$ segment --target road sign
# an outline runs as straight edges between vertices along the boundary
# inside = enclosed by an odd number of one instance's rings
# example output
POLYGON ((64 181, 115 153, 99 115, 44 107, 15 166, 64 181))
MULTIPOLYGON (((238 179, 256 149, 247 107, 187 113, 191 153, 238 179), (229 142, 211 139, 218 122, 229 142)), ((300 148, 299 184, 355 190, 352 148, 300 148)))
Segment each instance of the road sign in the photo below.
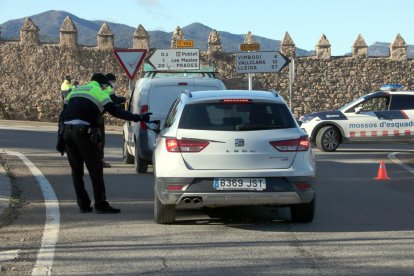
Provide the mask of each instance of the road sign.
POLYGON ((192 48, 194 47, 194 43, 193 40, 177 40, 176 43, 176 47, 179 48, 192 48))
POLYGON ((151 55, 149 57, 147 62, 153 67, 157 70, 191 70, 200 68, 200 58, 199 49, 192 48, 183 49, 158 49, 151 55))
POLYGON ((131 81, 135 76, 140 66, 144 59, 147 52, 145 49, 114 49, 113 51, 122 68, 123 68, 125 72, 128 76, 131 81))
POLYGON ((289 59, 278 51, 265 51, 261 52, 240 52, 236 53, 236 73, 258 73, 275 72, 279 72, 289 63, 289 59))
POLYGON ((260 49, 260 44, 258 43, 253 43, 249 44, 247 43, 244 43, 240 44, 240 51, 259 51, 260 49))

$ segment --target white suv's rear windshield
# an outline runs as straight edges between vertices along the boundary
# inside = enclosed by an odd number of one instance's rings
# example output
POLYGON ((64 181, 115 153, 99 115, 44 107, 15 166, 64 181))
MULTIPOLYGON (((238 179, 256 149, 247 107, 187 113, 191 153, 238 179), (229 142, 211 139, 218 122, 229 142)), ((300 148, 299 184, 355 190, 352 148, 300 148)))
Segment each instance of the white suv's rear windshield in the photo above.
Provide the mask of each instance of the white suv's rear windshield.
POLYGON ((280 104, 272 102, 255 102, 251 101, 246 103, 207 102, 206 103, 188 104, 184 109, 180 119, 179 128, 185 129, 204 130, 231 131, 247 131, 254 130, 296 128, 293 117, 285 104, 280 104))

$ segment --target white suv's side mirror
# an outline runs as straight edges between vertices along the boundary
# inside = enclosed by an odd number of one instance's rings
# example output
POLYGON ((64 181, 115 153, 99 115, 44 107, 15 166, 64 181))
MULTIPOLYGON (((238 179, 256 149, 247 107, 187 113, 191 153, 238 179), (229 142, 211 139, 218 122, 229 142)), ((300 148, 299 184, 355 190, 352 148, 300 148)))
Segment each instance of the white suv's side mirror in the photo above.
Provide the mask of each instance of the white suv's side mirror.
POLYGON ((362 106, 357 107, 355 109, 355 113, 358 114, 361 112, 362 108, 362 106))

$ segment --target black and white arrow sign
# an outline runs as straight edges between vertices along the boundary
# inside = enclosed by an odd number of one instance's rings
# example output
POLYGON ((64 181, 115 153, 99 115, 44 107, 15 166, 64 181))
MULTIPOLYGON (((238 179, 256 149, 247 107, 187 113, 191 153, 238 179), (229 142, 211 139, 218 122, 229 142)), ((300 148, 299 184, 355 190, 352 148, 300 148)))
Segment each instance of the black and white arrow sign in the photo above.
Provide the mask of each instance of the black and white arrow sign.
POLYGON ((258 73, 279 72, 290 62, 288 58, 279 52, 277 51, 260 51, 258 52, 240 52, 236 53, 236 69, 237 73, 258 73))
POLYGON ((147 62, 153 67, 157 70, 195 70, 200 68, 200 58, 199 49, 191 48, 181 48, 179 49, 159 49, 155 50, 153 54, 149 57, 147 62))

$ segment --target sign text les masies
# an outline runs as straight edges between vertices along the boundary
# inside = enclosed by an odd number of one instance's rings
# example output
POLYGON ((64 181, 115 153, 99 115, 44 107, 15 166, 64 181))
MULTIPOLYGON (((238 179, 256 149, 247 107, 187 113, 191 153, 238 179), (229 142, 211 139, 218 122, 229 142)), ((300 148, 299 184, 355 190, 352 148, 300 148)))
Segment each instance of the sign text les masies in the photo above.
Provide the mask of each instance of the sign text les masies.
POLYGON ((150 57, 148 61, 155 69, 160 70, 180 70, 199 69, 200 60, 199 55, 199 49, 157 49, 150 57))

